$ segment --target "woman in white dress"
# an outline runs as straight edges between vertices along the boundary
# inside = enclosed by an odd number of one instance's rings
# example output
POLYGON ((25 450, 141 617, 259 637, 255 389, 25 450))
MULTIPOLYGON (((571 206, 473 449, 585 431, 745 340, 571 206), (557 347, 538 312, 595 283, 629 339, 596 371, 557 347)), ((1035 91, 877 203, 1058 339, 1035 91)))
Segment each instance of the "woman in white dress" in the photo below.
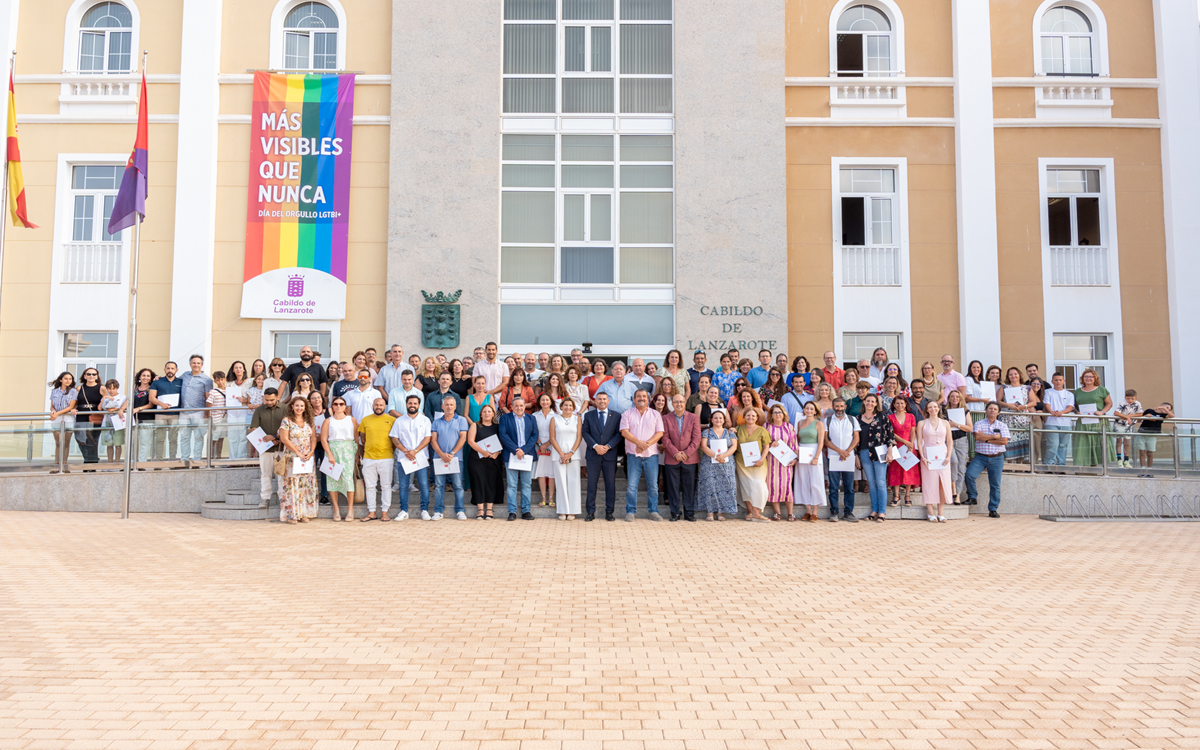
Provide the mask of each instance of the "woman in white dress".
POLYGON ((560 520, 574 520, 576 515, 581 514, 581 464, 579 450, 582 439, 582 432, 573 399, 568 398, 563 401, 562 414, 553 416, 550 421, 550 440, 553 463, 558 488, 557 509, 560 520))
POLYGON ((827 505, 821 447, 824 443, 825 429, 814 401, 803 405, 803 415, 798 415, 795 424, 798 447, 814 450, 813 457, 807 461, 799 461, 795 468, 793 479, 794 504, 806 506, 807 511, 800 521, 817 522, 817 508, 827 505))
POLYGON ((541 497, 541 506, 553 505, 555 492, 555 474, 550 444, 550 424, 556 412, 553 398, 547 393, 542 393, 538 398, 538 409, 533 415, 538 428, 537 451, 537 459, 535 467, 534 476, 537 480, 541 497))

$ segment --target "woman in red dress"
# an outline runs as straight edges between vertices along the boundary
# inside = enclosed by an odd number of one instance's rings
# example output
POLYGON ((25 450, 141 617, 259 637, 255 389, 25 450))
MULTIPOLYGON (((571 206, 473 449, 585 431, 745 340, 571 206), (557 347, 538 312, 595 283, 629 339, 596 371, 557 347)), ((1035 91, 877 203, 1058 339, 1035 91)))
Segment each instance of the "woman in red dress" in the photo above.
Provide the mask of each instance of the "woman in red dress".
MULTIPOLYGON (((897 447, 904 446, 911 452, 916 453, 914 434, 916 423, 915 416, 907 412, 909 404, 906 398, 898 396, 892 402, 892 411, 888 418, 892 425, 895 435, 897 447)), ((905 507, 912 504, 909 496, 910 488, 921 483, 920 462, 905 470, 898 461, 891 461, 887 471, 887 483, 890 493, 896 488, 894 497, 889 504, 894 506, 899 503, 901 489, 903 489, 905 507)))

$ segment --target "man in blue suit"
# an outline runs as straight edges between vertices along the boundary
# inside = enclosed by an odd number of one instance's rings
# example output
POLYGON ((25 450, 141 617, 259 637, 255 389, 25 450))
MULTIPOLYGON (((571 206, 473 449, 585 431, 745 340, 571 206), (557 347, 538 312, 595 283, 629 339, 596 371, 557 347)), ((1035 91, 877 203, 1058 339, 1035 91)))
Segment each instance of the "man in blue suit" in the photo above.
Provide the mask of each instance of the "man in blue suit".
POLYGON ((596 410, 585 414, 583 422, 583 440, 587 447, 586 453, 588 481, 586 503, 586 521, 592 521, 595 517, 598 482, 603 471, 605 485, 606 520, 614 522, 615 501, 616 497, 615 474, 617 454, 617 446, 623 439, 620 433, 621 415, 609 410, 609 396, 599 390, 595 396, 596 410))
POLYGON ((501 416, 498 436, 502 446, 502 460, 506 468, 508 520, 512 521, 517 519, 517 491, 520 487, 520 507, 521 517, 525 520, 535 520, 530 511, 532 468, 525 470, 514 469, 509 466, 509 460, 513 455, 519 460, 532 455, 535 463, 538 433, 537 425, 533 416, 525 413, 525 402, 520 396, 514 396, 511 403, 512 412, 501 416))

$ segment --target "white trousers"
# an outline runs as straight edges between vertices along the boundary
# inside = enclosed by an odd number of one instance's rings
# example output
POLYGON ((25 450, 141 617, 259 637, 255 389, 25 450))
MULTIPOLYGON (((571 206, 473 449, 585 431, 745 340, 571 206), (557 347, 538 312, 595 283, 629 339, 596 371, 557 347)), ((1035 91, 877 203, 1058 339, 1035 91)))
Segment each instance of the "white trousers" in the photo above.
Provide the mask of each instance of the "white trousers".
POLYGON ((269 502, 272 494, 272 480, 274 479, 276 491, 282 498, 282 477, 279 477, 274 474, 274 457, 276 454, 272 452, 265 452, 259 455, 260 473, 260 500, 269 502))
POLYGON ((376 511, 376 502, 377 484, 382 490, 382 509, 385 513, 390 509, 391 499, 391 482, 395 459, 364 459, 362 461, 362 471, 365 488, 367 509, 370 514, 376 511))

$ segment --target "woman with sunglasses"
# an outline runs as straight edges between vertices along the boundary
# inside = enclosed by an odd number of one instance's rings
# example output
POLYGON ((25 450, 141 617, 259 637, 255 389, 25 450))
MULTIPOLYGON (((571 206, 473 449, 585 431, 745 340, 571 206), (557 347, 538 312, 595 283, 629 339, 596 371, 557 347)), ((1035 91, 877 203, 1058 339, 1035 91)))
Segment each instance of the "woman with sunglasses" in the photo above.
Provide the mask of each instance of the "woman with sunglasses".
MULTIPOLYGON (((83 417, 84 430, 77 429, 75 437, 80 446, 85 465, 99 463, 98 450, 101 425, 103 421, 102 405, 105 395, 97 369, 89 367, 81 375, 82 384, 79 389, 77 408, 78 412, 87 412, 83 417)), ((85 472, 92 472, 96 469, 83 468, 85 472)))
POLYGON ((332 400, 331 413, 323 422, 320 429, 320 442, 326 458, 335 466, 339 465, 343 468, 340 476, 336 479, 322 472, 332 505, 333 521, 351 521, 354 517, 355 464, 357 424, 353 417, 348 413, 346 401, 341 395, 332 400), (339 504, 339 494, 344 494, 347 502, 347 509, 344 518, 340 515, 339 504))
POLYGON ((306 373, 298 376, 295 381, 295 391, 290 396, 290 398, 298 397, 308 399, 315 389, 312 377, 306 373))
POLYGON ((286 366, 284 362, 281 358, 277 358, 272 359, 268 367, 267 376, 264 382, 264 388, 275 388, 280 402, 289 402, 290 396, 288 383, 284 379, 284 371, 286 366))

